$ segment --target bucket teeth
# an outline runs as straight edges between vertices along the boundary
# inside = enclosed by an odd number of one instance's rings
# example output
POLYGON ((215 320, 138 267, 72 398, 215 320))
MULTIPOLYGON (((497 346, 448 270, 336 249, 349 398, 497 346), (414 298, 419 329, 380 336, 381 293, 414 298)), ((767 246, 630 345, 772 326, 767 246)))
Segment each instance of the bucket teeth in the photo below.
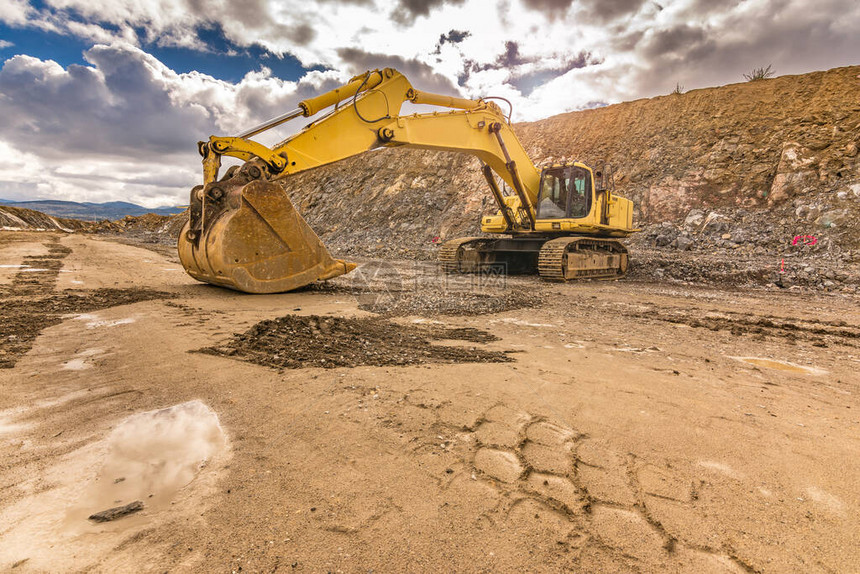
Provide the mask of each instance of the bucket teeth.
POLYGON ((295 290, 319 280, 331 279, 355 269, 355 264, 333 258, 322 242, 294 207, 286 193, 279 184, 251 177, 243 170, 230 179, 212 183, 201 189, 196 187, 191 199, 191 217, 180 235, 178 248, 181 262, 191 276, 201 281, 250 293, 273 293, 295 290))

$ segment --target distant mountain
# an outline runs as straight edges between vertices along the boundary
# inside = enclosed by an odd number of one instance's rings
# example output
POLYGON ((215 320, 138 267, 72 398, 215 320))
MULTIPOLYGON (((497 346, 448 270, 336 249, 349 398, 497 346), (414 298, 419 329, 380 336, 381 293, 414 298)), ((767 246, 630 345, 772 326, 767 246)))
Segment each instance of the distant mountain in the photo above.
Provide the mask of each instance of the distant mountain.
POLYGON ((136 204, 121 201, 100 203, 82 202, 84 203, 53 200, 17 201, 0 199, 0 204, 39 211, 53 216, 87 221, 114 220, 120 219, 126 216, 138 216, 150 213, 161 215, 173 215, 183 212, 184 208, 174 207, 147 208, 136 204))

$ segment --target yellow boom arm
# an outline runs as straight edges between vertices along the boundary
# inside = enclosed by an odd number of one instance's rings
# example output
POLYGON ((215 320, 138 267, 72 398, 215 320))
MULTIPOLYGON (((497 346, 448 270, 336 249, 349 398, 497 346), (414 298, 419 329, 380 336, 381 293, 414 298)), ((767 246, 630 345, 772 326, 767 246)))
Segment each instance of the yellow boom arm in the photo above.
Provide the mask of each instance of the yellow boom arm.
POLYGON ((517 193, 517 197, 505 198, 492 186, 493 194, 511 230, 532 228, 541 175, 528 156, 498 106, 492 102, 465 99, 417 91, 403 75, 392 69, 373 71, 352 79, 348 84, 300 103, 298 109, 235 137, 213 137, 199 145, 204 158, 204 184, 210 184, 217 179, 221 155, 229 155, 246 161, 258 157, 265 165, 272 180, 283 179, 289 175, 342 160, 373 148, 402 146, 469 153, 478 157, 502 178, 517 193), (313 115, 330 106, 336 106, 332 111, 270 149, 247 138, 296 117, 313 115), (453 108, 449 111, 407 115, 399 115, 405 101, 453 108))

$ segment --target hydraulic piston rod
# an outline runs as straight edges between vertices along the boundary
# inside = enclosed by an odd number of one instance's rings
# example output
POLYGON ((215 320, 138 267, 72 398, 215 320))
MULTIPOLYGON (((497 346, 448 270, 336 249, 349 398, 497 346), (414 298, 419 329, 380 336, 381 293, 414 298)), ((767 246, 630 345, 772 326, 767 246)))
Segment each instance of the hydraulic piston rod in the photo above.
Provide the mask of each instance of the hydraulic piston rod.
POLYGON ((245 138, 250 137, 293 119, 304 115, 305 113, 301 107, 271 119, 239 134, 234 137, 245 138))

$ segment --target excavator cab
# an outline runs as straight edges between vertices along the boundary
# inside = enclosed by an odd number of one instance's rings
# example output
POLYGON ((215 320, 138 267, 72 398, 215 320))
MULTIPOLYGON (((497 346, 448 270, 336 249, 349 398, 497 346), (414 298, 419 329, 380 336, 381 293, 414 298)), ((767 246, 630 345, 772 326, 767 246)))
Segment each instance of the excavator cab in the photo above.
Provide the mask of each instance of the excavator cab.
POLYGON ((541 176, 540 192, 537 207, 536 219, 576 219, 586 217, 591 210, 592 198, 592 188, 591 173, 586 168, 575 166, 551 167, 544 170, 541 176))

